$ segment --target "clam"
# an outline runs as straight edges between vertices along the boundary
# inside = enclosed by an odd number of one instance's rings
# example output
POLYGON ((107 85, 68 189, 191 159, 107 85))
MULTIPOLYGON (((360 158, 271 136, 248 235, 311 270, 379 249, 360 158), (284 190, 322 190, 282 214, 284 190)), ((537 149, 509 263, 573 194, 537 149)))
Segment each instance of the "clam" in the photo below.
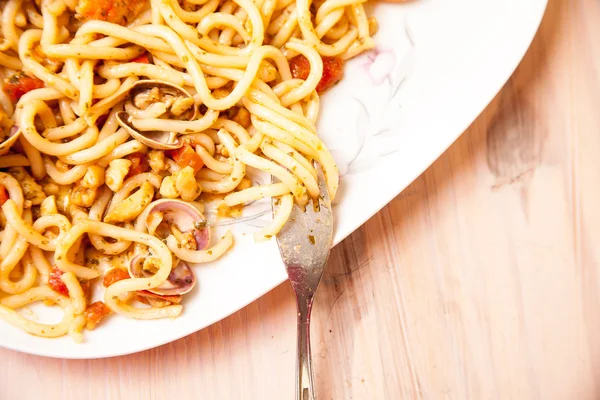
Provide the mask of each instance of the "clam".
POLYGON ((15 142, 16 142, 19 137, 21 133, 21 131, 17 125, 13 125, 10 129, 8 135, 0 145, 0 155, 3 155, 7 153, 15 142))
POLYGON ((172 121, 190 121, 196 118, 198 110, 192 95, 183 88, 165 81, 155 80, 140 80, 135 83, 129 91, 126 103, 126 111, 121 111, 116 114, 117 121, 131 136, 140 142, 154 149, 165 150, 179 149, 183 144, 176 132, 168 130, 163 122, 172 121), (157 125, 164 125, 158 129, 157 125))
MULTIPOLYGON (((196 250, 203 250, 208 247, 210 240, 210 231, 205 225, 206 220, 200 211, 190 204, 180 200, 161 199, 149 204, 145 212, 145 223, 149 233, 163 239, 177 231, 177 236, 192 242, 196 250)), ((177 260, 174 267, 166 281, 158 287, 149 290, 149 292, 165 296, 181 295, 190 291, 196 283, 196 278, 190 266, 181 260, 177 260)), ((131 277, 139 278, 152 276, 155 272, 144 268, 146 257, 140 254, 134 257, 129 264, 129 273, 131 277)))
POLYGON ((172 234, 171 230, 164 231, 163 221, 166 225, 175 227, 180 234, 187 236, 194 242, 195 250, 203 250, 208 247, 210 240, 210 230, 206 226, 206 220, 202 213, 194 206, 186 202, 180 200, 166 199, 161 199, 149 204, 145 213, 146 219, 145 223, 149 233, 163 239, 172 234))
MULTIPOLYGON (((188 264, 180 260, 172 269, 166 281, 157 287, 149 290, 149 292, 164 296, 182 295, 192 290, 196 283, 196 278, 194 273, 188 264)), ((144 269, 144 265, 145 257, 141 255, 137 255, 130 262, 128 270, 131 277, 136 278, 147 278, 152 276, 155 272, 144 269)))

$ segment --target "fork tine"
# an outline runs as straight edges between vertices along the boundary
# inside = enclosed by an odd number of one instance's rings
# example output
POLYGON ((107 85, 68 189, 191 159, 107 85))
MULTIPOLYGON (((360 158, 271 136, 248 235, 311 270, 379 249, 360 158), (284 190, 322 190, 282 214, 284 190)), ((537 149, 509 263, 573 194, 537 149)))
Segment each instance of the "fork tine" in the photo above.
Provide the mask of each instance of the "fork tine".
POLYGON ((318 265, 323 266, 327 259, 332 244, 333 234, 333 222, 331 202, 322 170, 318 165, 317 168, 321 195, 319 199, 312 199, 304 210, 295 204, 288 221, 277 236, 277 240, 281 254, 285 264, 303 265, 307 268, 312 268, 318 265))

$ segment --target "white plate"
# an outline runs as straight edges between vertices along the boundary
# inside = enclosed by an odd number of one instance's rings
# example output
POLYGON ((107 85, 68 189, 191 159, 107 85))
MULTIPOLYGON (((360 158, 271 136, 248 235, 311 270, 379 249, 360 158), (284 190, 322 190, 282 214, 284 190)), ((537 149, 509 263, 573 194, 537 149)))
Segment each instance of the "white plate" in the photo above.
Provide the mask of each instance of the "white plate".
MULTIPOLYGON (((439 156, 469 125, 493 98, 512 73, 525 53, 541 21, 548 0, 419 0, 408 5, 377 4, 374 9, 381 28, 376 36, 377 52, 362 56, 347 65, 343 82, 324 96, 319 132, 333 152, 343 174, 342 186, 335 210, 336 221, 335 242, 341 241, 398 194, 439 156)), ((97 330, 86 333, 86 343, 76 345, 70 338, 44 339, 30 336, 4 323, 0 323, 0 345, 26 353, 63 358, 101 358, 137 352, 167 343, 197 331, 233 313, 264 294, 287 278, 274 242, 254 244, 250 235, 238 234, 235 249, 218 263, 197 268, 199 285, 192 295, 186 296, 184 314, 175 320, 139 321, 113 316, 97 330)), ((237 231, 249 232, 262 223, 263 215, 236 227, 237 231)))

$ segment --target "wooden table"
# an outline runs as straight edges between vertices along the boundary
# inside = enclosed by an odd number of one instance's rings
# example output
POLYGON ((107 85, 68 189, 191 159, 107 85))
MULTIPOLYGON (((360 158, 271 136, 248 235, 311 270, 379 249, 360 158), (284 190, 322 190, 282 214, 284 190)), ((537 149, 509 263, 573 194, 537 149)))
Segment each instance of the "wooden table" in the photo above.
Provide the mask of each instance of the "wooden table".
MULTIPOLYGON (((434 165, 390 204, 334 250, 320 290, 314 316, 313 343, 317 391, 320 399, 454 399, 583 400, 600 398, 600 180, 600 44, 600 2, 589 0, 551 0, 543 25, 523 63, 501 93, 473 125, 434 165)), ((47 359, 0 350, 0 400, 165 399, 293 399, 295 347, 295 303, 287 282, 231 317, 183 340, 140 354, 106 360, 70 361, 47 359)))

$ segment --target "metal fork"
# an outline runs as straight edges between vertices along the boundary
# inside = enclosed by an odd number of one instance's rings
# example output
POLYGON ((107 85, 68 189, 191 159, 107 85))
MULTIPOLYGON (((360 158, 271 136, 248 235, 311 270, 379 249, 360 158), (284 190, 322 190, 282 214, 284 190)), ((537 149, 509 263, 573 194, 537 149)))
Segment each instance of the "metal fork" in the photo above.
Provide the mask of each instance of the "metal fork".
MULTIPOLYGON (((303 209, 295 205, 287 223, 277 236, 277 241, 291 284, 296 296, 297 310, 297 356, 296 375, 297 379, 296 400, 315 400, 313 380, 310 341, 310 319, 313 300, 327 262, 333 239, 333 218, 330 198, 321 168, 316 165, 321 195, 319 199, 314 199, 303 209)), ((273 201, 273 210, 277 207, 273 201)))

